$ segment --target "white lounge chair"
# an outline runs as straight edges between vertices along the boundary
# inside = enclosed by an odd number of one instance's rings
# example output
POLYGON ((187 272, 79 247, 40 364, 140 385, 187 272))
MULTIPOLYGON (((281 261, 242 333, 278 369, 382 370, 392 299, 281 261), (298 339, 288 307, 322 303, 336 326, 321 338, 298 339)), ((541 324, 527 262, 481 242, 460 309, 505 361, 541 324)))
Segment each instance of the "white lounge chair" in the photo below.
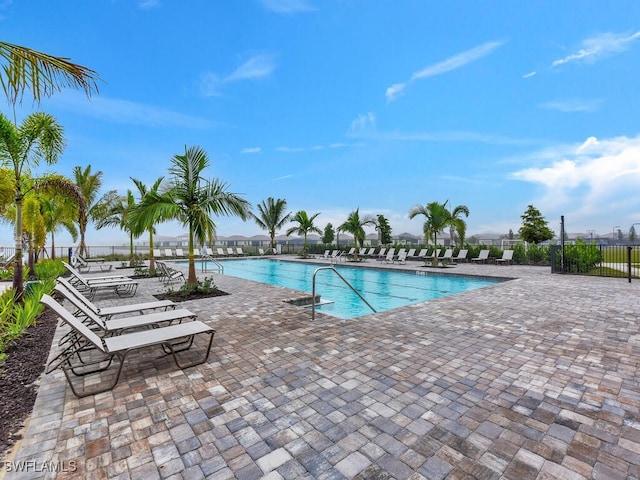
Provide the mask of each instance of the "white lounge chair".
POLYGON ((88 298, 92 299, 97 291, 102 290, 110 290, 120 296, 134 296, 137 290, 138 283, 127 277, 117 275, 102 277, 86 277, 65 262, 62 262, 65 267, 72 275, 73 279, 71 282, 75 287, 85 292, 88 298))
POLYGON ((485 249, 480 251, 478 257, 471 258, 471 261, 474 262, 485 263, 488 259, 489 254, 489 250, 485 249))
POLYGON ((243 251, 242 247, 236 247, 236 254, 239 256, 243 256, 245 255, 243 251))
POLYGON ((74 341, 47 364, 47 374, 58 368, 62 368, 72 391, 77 397, 83 397, 111 390, 117 383, 127 356, 130 352, 153 346, 161 346, 171 353, 177 366, 182 369, 201 364, 208 360, 215 330, 198 320, 153 329, 107 337, 100 337, 81 321, 46 293, 41 299, 41 303, 52 310, 75 332, 74 341), (119 359, 119 364, 111 382, 107 382, 100 374, 98 382, 86 382, 95 385, 93 389, 79 389, 72 380, 71 375, 82 376, 102 372, 108 369, 114 359, 119 359), (199 335, 210 335, 205 354, 199 359, 183 365, 176 353, 192 348, 194 338, 199 335))
POLYGON ((398 262, 398 264, 406 264, 408 254, 405 249, 401 249, 398 254, 393 258, 394 262, 398 262))
POLYGON ((384 249, 382 249, 379 255, 378 259, 379 261, 383 261, 389 258, 389 254, 390 254, 392 258, 395 253, 395 248, 392 247, 385 251, 387 252, 383 254, 384 249))
POLYGON ((75 317, 81 316, 87 320, 87 324, 95 331, 97 329, 99 335, 104 336, 119 334, 127 330, 133 330, 143 328, 156 328, 162 324, 181 323, 186 320, 195 320, 197 315, 186 309, 174 309, 138 315, 130 315, 126 317, 112 318, 107 319, 96 313, 74 294, 63 286, 62 283, 53 288, 76 308, 75 317))
POLYGON ((89 308, 92 312, 106 320, 118 315, 129 315, 133 313, 141 314, 148 310, 158 310, 162 309, 167 310, 176 308, 177 304, 170 300, 162 300, 140 303, 119 305, 108 307, 99 307, 92 302, 63 277, 57 277, 56 282, 63 287, 89 308))
POLYGON ((184 252, 182 248, 176 248, 175 252, 175 256, 178 257, 185 257, 185 256, 184 252))
POLYGON ((453 250, 451 249, 446 249, 442 257, 439 257, 439 261, 444 265, 446 261, 446 263, 450 263, 452 262, 453 254, 453 250))
POLYGON ((79 271, 84 272, 90 272, 93 266, 103 272, 111 271, 114 266, 110 264, 106 264, 104 258, 99 258, 87 259, 77 253, 71 257, 72 262, 77 267, 79 271))
POLYGON ((513 255, 514 251, 512 250, 505 250, 503 251, 503 255, 502 257, 495 260, 497 265, 498 264, 512 264, 513 262, 513 255))
POLYGON ((466 262, 467 260, 468 250, 466 249, 460 249, 456 257, 452 257, 452 261, 455 263, 456 262, 466 262))
POLYGON ((164 262, 157 261, 156 264, 160 273, 160 280, 166 284, 171 283, 176 280, 180 280, 185 284, 186 280, 182 271, 174 269, 170 267, 164 262))
POLYGON ((217 255, 220 256, 225 256, 224 250, 221 248, 217 248, 217 255))
POLYGON ((428 249, 426 248, 424 248, 420 250, 420 252, 414 257, 408 257, 411 259, 421 260, 424 261, 427 256, 428 249))
POLYGON ((164 251, 164 256, 167 258, 172 258, 174 256, 171 248, 166 248, 164 251))

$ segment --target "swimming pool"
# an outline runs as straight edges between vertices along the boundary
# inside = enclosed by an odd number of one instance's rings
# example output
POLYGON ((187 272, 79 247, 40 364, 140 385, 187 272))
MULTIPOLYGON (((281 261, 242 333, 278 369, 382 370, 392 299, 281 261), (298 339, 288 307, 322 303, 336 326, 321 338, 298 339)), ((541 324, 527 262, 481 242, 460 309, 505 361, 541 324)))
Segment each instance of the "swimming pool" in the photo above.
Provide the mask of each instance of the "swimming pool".
MULTIPOLYGON (((393 271, 384 269, 351 267, 340 265, 332 265, 378 312, 430 300, 495 284, 501 280, 443 275, 419 275, 415 273, 393 271)), ((270 259, 243 259, 241 260, 217 260, 224 268, 224 274, 258 282, 299 290, 311 294, 313 274, 316 269, 325 265, 270 259)), ((321 295, 321 302, 333 302, 315 306, 317 311, 344 319, 354 318, 372 313, 371 309, 349 289, 335 273, 327 270, 318 272, 316 276, 316 294, 321 295)), ((216 267, 210 263, 204 267, 214 272, 216 267)), ((198 264, 196 268, 200 269, 202 265, 198 264)))

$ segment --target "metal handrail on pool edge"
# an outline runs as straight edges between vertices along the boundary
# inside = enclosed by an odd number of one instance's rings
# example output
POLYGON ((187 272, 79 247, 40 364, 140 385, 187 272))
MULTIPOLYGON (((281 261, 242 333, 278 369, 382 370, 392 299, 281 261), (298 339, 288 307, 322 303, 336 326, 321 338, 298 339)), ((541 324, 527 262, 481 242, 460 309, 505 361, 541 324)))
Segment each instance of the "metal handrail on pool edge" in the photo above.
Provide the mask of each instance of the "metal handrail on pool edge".
POLYGON ((201 259, 202 263, 202 271, 204 272, 206 271, 205 267, 205 263, 209 261, 217 265, 218 269, 218 273, 224 274, 224 268, 222 264, 221 264, 216 260, 212 257, 208 255, 204 255, 201 259))
POLYGON ((316 320, 315 319, 315 312, 316 298, 315 289, 316 281, 315 283, 317 273, 322 270, 331 270, 354 292, 374 313, 378 313, 371 304, 349 283, 335 268, 330 266, 320 267, 315 270, 313 274, 312 283, 312 321, 316 320))

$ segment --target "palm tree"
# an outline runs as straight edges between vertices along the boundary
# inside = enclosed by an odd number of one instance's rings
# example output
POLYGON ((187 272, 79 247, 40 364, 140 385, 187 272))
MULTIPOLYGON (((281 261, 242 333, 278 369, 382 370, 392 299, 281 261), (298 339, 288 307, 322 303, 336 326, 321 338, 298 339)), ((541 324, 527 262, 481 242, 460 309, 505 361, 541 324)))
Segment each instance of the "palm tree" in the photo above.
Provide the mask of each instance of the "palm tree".
POLYGON ((450 228, 450 243, 452 246, 455 245, 455 234, 457 231, 460 246, 464 245, 464 243, 466 232, 466 223, 462 217, 463 213, 465 217, 469 217, 469 210, 467 206, 463 205, 458 205, 451 211, 450 228))
POLYGON ((250 215, 256 222, 259 227, 269 232, 270 240, 270 246, 275 252, 276 243, 275 238, 276 232, 284 226, 291 218, 291 212, 285 214, 287 203, 285 199, 278 199, 276 200, 272 197, 268 197, 266 201, 264 199, 257 207, 259 215, 256 215, 250 212, 250 215))
POLYGON ((162 193, 150 191, 146 194, 140 205, 138 222, 146 223, 159 218, 164 220, 177 219, 188 229, 189 241, 189 272, 187 284, 193 286, 198 284, 195 269, 194 252, 194 240, 204 243, 215 236, 215 224, 211 215, 236 215, 244 220, 248 219, 250 204, 238 195, 227 191, 227 184, 216 178, 208 180, 202 177, 202 173, 210 164, 206 151, 200 147, 185 147, 185 154, 175 156, 171 159, 172 165, 169 169, 170 177, 167 191, 162 193))
MULTIPOLYGON (((64 147, 62 129, 50 116, 43 113, 35 113, 27 117, 18 128, 16 121, 12 124, 0 113, 0 163, 9 162, 13 167, 16 183, 15 199, 16 213, 15 238, 16 244, 13 286, 15 299, 21 302, 23 291, 22 249, 22 209, 23 193, 21 183, 22 170, 30 164, 36 166, 41 158, 48 163, 54 163, 64 147)), ((97 92, 97 74, 88 68, 75 64, 64 58, 53 56, 27 48, 5 42, 0 42, 0 58, 4 61, 0 72, 0 82, 9 103, 13 106, 15 120, 15 105, 22 97, 25 90, 31 90, 34 101, 38 104, 42 95, 49 96, 65 87, 80 88, 90 97, 93 91, 97 92)))
POLYGON ((85 211, 80 213, 78 220, 78 228, 80 236, 80 242, 78 248, 78 253, 82 255, 88 256, 88 250, 85 241, 85 236, 89 221, 98 222, 106 216, 108 212, 118 200, 119 196, 115 190, 111 190, 104 194, 102 197, 98 198, 98 194, 102 185, 102 170, 92 174, 90 163, 83 169, 79 166, 75 166, 72 171, 74 182, 82 193, 86 207, 85 211))
POLYGON ((321 214, 317 213, 309 217, 306 211, 300 209, 291 219, 291 221, 296 223, 299 225, 291 227, 287 230, 286 235, 288 236, 294 233, 298 235, 303 235, 303 257, 306 257, 307 253, 307 236, 310 232, 321 234, 322 232, 318 227, 313 224, 315 218, 321 214))
POLYGON ((365 226, 376 226, 376 218, 370 215, 366 215, 361 218, 359 214, 359 207, 357 209, 351 212, 345 222, 338 227, 338 231, 346 231, 354 236, 355 250, 354 257, 357 262, 358 258, 358 251, 364 244, 366 236, 364 229, 365 226))
MULTIPOLYGON (((412 219, 419 215, 424 215, 426 219, 423 226, 423 230, 426 242, 432 237, 434 247, 437 243, 437 235, 448 226, 451 225, 451 214, 446 207, 447 201, 443 204, 436 202, 431 202, 425 206, 419 205, 412 207, 408 214, 409 218, 412 219)), ((434 254, 433 265, 437 266, 438 260, 434 254)))
POLYGON ((15 232, 15 263, 13 283, 14 297, 18 300, 22 299, 23 287, 23 278, 22 261, 23 251, 22 234, 23 230, 22 219, 22 209, 25 192, 23 182, 23 174, 31 168, 37 166, 41 160, 48 164, 54 164, 65 147, 65 143, 62 128, 51 115, 41 112, 37 112, 27 116, 18 127, 0 112, 0 163, 9 166, 12 170, 15 183, 15 194, 14 199, 16 211, 15 232))
POLYGON ((40 201, 42 217, 44 221, 44 225, 51 238, 51 258, 55 260, 55 234, 60 228, 64 228, 71 236, 74 242, 77 240, 78 232, 75 223, 77 216, 78 209, 77 204, 71 202, 65 197, 48 195, 40 201))
POLYGON ((112 202, 102 218, 96 222, 96 228, 99 229, 109 226, 116 226, 129 234, 130 252, 129 265, 134 267, 134 248, 133 243, 134 237, 140 236, 134 233, 131 220, 131 213, 136 206, 134 196, 130 189, 125 196, 118 197, 116 201, 112 202))
POLYGON ((157 196, 164 177, 159 177, 149 189, 139 179, 131 178, 138 189, 140 196, 140 201, 132 213, 130 218, 132 230, 138 235, 141 235, 146 230, 149 234, 149 252, 150 258, 149 269, 152 276, 155 271, 155 264, 153 252, 154 246, 153 236, 155 232, 155 224, 159 222, 159 219, 145 217, 138 212, 144 207, 142 207, 145 196, 151 192, 157 196), (143 223, 146 219, 147 223, 143 223))
POLYGON ((66 58, 54 56, 24 47, 0 41, 0 58, 4 61, 0 72, 0 83, 10 104, 14 105, 21 100, 25 90, 31 90, 34 102, 39 103, 42 96, 48 96, 67 87, 83 90, 89 98, 92 93, 98 91, 97 86, 98 75, 95 71, 71 62, 66 58))

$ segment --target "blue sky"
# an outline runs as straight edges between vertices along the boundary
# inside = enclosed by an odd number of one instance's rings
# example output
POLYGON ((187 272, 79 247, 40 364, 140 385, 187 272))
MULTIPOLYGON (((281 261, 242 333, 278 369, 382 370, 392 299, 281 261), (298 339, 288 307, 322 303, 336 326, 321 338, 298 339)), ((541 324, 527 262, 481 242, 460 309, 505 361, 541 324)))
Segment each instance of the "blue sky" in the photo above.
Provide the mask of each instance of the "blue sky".
MULTIPOLYGON (((100 93, 89 100, 79 92, 65 90, 42 102, 39 108, 56 116, 65 129, 68 149, 52 169, 68 176, 76 164, 104 171, 104 188, 127 192, 133 176, 148 184, 166 173, 172 155, 182 153, 185 146, 199 145, 208 151, 213 165, 207 175, 229 182, 229 190, 242 195, 254 205, 270 196, 287 199, 290 211, 320 212, 317 226, 338 225, 358 206, 362 213, 385 214, 395 233, 421 233, 423 220, 406 218, 411 206, 436 201, 469 206, 468 230, 470 234, 517 232, 528 203, 537 207, 557 233, 561 214, 570 233, 594 230, 602 236, 640 221, 640 142, 639 109, 640 1, 451 2, 358 0, 247 0, 229 1, 110 0, 1 3, 0 8, 1 39, 64 57, 98 71, 100 93)), ((218 235, 263 234, 254 223, 222 217, 216 219, 218 235)), ((114 242, 126 237, 116 229, 88 234, 88 244, 114 242)), ((184 230, 173 223, 158 226, 158 234, 176 235, 184 230)), ((0 227, 0 242, 10 243, 10 228, 0 227)), ((36 109, 27 99, 19 116, 36 109)))

